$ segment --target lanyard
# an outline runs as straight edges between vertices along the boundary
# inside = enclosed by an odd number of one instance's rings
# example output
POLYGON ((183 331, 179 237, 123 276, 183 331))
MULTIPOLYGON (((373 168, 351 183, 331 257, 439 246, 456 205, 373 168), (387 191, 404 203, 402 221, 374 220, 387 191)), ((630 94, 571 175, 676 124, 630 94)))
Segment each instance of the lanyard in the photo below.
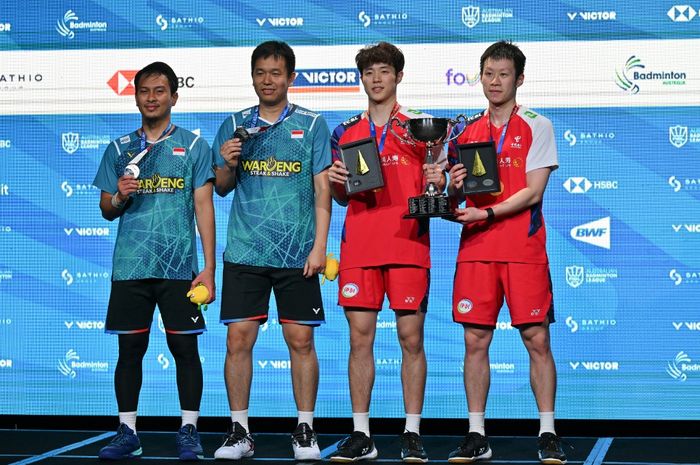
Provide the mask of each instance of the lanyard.
MULTIPOLYGON (((388 130, 391 125, 391 121, 392 119, 398 111, 399 107, 398 103, 396 103, 391 113, 387 122, 384 126, 382 132, 379 144, 378 145, 378 153, 381 154, 383 150, 388 130)), ((371 118, 369 111, 368 110, 367 115, 369 121, 370 129, 370 134, 373 139, 376 139, 376 127, 374 123, 371 118)))
MULTIPOLYGON (((147 141, 147 136, 144 128, 142 126, 141 131, 141 136, 140 134, 141 143, 141 149, 142 151, 146 149, 147 141)), ((170 131, 173 127, 173 126, 172 122, 170 122, 159 138, 153 143, 158 142, 166 136, 170 131)))
MULTIPOLYGON (((266 130, 271 128, 271 127, 276 125, 284 120, 288 114, 292 106, 288 103, 284 108, 277 120, 272 124, 266 128, 266 130)), ((252 127, 258 127, 259 111, 259 106, 255 106, 252 114, 251 121, 252 127)))
MULTIPOLYGON (((515 105, 506 123, 503 128, 497 147, 496 152, 497 156, 501 154, 503 145, 505 138, 506 133, 511 119, 513 115, 517 112, 519 106, 515 105)), ((490 119, 490 115, 489 114, 488 126, 490 141, 493 142, 490 119)))

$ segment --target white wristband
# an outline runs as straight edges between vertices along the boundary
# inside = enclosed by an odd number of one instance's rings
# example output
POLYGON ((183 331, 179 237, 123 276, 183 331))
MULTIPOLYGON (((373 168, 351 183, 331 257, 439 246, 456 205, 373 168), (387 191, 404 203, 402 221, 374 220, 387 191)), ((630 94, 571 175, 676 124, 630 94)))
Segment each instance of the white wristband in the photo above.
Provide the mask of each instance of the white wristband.
POLYGON ((112 197, 111 200, 111 204, 114 208, 119 209, 123 208, 125 203, 118 200, 118 192, 115 192, 112 197))

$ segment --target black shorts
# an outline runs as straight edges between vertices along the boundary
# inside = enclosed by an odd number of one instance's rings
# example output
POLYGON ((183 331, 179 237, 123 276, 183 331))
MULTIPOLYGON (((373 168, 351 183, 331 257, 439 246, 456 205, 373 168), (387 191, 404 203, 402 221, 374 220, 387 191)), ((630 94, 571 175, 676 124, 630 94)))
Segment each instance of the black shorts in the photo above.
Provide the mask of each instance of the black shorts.
POLYGON ((280 323, 293 323, 317 326, 325 322, 319 279, 316 275, 310 278, 304 278, 302 268, 285 268, 261 267, 224 262, 221 308, 221 322, 225 324, 249 320, 259 320, 263 324, 268 318, 269 304, 271 289, 274 291, 280 323))
POLYGON ((205 331, 205 323, 203 315, 193 303, 186 296, 191 286, 191 280, 146 279, 138 280, 112 281, 112 285, 105 328, 107 333, 124 334, 146 332, 150 329, 156 304, 158 305, 166 332, 177 334, 198 334, 205 331))

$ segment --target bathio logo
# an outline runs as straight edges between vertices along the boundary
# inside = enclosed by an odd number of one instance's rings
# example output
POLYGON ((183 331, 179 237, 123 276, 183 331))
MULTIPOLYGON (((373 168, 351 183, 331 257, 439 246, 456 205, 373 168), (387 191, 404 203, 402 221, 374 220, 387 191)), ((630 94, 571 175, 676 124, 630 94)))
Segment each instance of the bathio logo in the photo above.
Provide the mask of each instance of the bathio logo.
POLYGON ((158 15, 156 18, 156 24, 160 27, 161 31, 165 31, 168 27, 168 23, 167 19, 164 18, 163 15, 158 15))
POLYGON ((167 370, 170 366, 170 362, 168 358, 164 353, 160 353, 157 357, 157 361, 160 365, 163 370, 167 370))
POLYGON ((607 141, 613 140, 616 136, 614 132, 606 131, 608 132, 596 131, 575 131, 568 129, 563 133, 563 137, 570 147, 577 145, 600 145, 607 141))
POLYGON ((61 190, 65 193, 66 197, 71 197, 73 194, 73 190, 70 184, 66 181, 63 181, 61 185, 61 190))
POLYGON ((688 354, 683 351, 679 351, 673 359, 673 360, 667 363, 666 372, 672 378, 681 382, 685 382, 688 378, 688 373, 700 372, 700 364, 696 363, 692 363, 692 361, 688 354))
POLYGON ((610 249, 611 235, 610 217, 606 217, 594 221, 576 226, 570 230, 570 234, 573 239, 579 241, 601 248, 610 249))
POLYGON ((61 277, 64 281, 66 283, 66 287, 72 285, 74 281, 74 277, 73 276, 68 270, 69 269, 63 269, 61 273, 61 277))
POLYGON ((667 12, 667 16, 674 22, 688 22, 692 20, 696 17, 697 12, 692 6, 688 5, 673 5, 667 12))
POLYGON ((371 23, 371 19, 369 15, 364 11, 360 11, 358 15, 358 20, 362 23, 365 28, 369 27, 371 23))
POLYGON ((566 324, 569 328, 572 333, 574 333, 578 331, 579 326, 577 322, 570 316, 568 316, 565 321, 566 324))
POLYGON ((564 139, 568 142, 569 146, 573 146, 575 145, 577 141, 577 137, 576 136, 572 131, 567 129, 564 133, 564 139))
POLYGON ((670 176, 668 180, 668 184, 673 188, 674 192, 678 192, 681 190, 682 184, 676 177, 677 176, 670 176))
POLYGON ((677 286, 683 283, 683 278, 679 272, 675 269, 671 269, 668 275, 670 279, 675 283, 673 284, 677 286))

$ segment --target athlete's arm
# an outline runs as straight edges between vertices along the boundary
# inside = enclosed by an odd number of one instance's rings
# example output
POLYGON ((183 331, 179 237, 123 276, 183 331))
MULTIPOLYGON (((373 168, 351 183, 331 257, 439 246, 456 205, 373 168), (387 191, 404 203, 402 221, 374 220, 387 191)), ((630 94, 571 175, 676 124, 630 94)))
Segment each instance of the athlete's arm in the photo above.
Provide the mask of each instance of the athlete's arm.
MULTIPOLYGON (((511 216, 521 212, 541 202, 545 191, 552 168, 549 167, 535 169, 526 174, 527 186, 514 194, 507 199, 495 205, 491 206, 495 219, 511 216)), ((477 221, 483 221, 488 219, 488 214, 486 210, 472 207, 455 210, 456 220, 466 224, 477 221)))
POLYGON ((308 278, 316 274, 324 271, 326 259, 326 247, 331 215, 331 196, 328 177, 328 168, 313 176, 315 196, 315 221, 316 227, 314 244, 304 266, 304 276, 308 278))
POLYGON ((100 205, 102 215, 106 220, 111 221, 122 215, 129 201, 130 195, 137 191, 139 184, 137 179, 127 175, 120 178, 117 183, 117 191, 114 195, 101 190, 100 205))
POLYGON ((342 206, 347 206, 348 201, 348 197, 345 186, 345 182, 347 181, 349 173, 344 163, 340 160, 335 160, 328 171, 328 178, 330 182, 331 195, 336 202, 342 206))
POLYGON ((213 202, 213 187, 211 182, 207 182, 194 191, 194 204, 197 227, 200 235, 204 259, 204 267, 192 283, 192 288, 200 283, 204 284, 209 291, 210 299, 207 303, 212 302, 215 298, 215 283, 214 279, 215 269, 215 220, 213 202))

